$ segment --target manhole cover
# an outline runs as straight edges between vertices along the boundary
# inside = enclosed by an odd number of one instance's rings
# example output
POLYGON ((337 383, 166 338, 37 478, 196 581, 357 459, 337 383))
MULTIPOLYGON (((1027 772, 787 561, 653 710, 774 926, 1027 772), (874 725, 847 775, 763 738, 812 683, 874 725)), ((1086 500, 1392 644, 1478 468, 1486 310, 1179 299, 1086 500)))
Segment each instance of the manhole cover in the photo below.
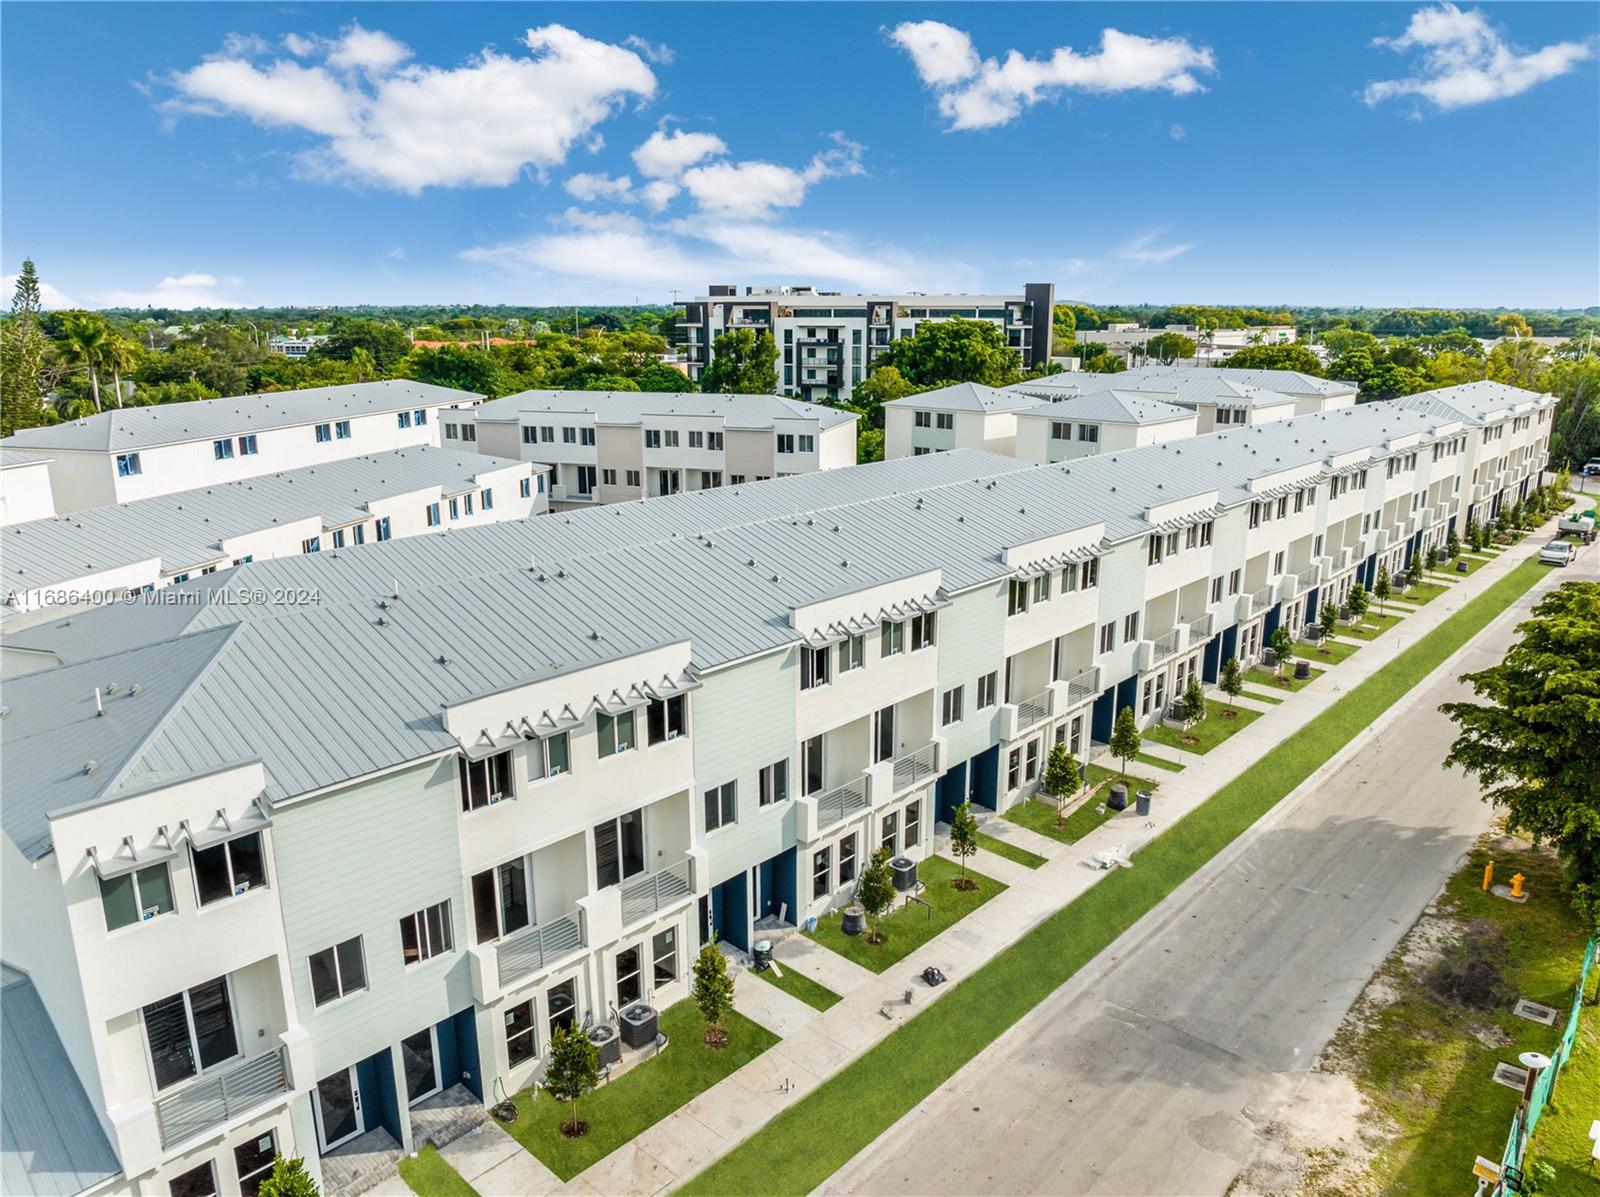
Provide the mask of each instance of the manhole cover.
POLYGON ((1553 1026, 1560 1014, 1557 1009, 1522 998, 1517 1001, 1512 1009, 1515 1016, 1548 1026, 1553 1026))
POLYGON ((1520 1092, 1524 1089, 1527 1077, 1527 1071, 1514 1065, 1501 1062, 1496 1065, 1492 1078, 1494 1082, 1520 1092))

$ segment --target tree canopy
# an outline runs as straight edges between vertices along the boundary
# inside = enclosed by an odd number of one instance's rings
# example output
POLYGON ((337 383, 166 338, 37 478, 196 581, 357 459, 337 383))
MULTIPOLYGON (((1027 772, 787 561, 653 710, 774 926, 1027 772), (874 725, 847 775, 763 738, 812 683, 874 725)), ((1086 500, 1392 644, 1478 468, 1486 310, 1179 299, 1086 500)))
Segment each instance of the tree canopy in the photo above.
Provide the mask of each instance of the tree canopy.
POLYGON ((702 373, 701 389, 709 393, 769 393, 775 391, 777 349, 771 333, 747 328, 740 328, 721 334, 716 338, 711 362, 702 373))
POLYGON ((1000 387, 1020 381, 1024 375, 1018 356, 1006 343, 1005 334, 998 326, 988 321, 954 318, 920 323, 912 336, 897 339, 878 358, 874 373, 893 366, 904 379, 919 390, 964 382, 1000 387))

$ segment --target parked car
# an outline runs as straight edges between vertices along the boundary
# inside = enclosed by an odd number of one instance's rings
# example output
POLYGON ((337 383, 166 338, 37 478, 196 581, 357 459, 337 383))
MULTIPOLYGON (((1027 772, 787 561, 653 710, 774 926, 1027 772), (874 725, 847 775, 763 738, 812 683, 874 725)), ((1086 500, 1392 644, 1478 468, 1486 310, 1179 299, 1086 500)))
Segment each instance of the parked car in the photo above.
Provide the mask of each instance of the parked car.
POLYGON ((1590 458, 1583 467, 1581 472, 1583 476, 1600 476, 1600 458, 1590 458))
POLYGON ((1541 549, 1538 559, 1540 563, 1565 567, 1573 560, 1576 554, 1576 547, 1569 542, 1555 539, 1541 549))

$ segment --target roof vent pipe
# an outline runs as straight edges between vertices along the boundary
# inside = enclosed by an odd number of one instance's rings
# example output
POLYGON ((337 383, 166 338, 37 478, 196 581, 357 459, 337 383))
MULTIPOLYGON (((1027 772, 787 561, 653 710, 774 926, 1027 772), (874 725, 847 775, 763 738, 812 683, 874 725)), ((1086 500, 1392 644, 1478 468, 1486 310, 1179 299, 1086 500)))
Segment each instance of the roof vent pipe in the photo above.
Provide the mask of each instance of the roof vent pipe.
POLYGON ((105 713, 102 702, 101 695, 101 691, 99 687, 94 687, 94 699, 96 710, 96 718, 104 717, 105 713))

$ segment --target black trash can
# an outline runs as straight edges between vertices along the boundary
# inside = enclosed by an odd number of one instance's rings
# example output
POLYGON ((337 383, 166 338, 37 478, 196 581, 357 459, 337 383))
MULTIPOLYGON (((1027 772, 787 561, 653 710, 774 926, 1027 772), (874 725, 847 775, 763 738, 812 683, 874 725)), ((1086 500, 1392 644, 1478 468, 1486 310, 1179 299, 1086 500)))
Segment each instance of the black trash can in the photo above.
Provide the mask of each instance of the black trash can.
POLYGON ((755 941, 753 948, 753 967, 756 972, 766 971, 771 966, 772 952, 772 942, 766 939, 755 941))
POLYGON ((1297 680, 1304 680, 1309 679, 1310 675, 1311 666, 1309 661, 1301 660, 1297 660, 1295 664, 1294 675, 1297 680))
POLYGON ((1128 803, 1127 786, 1119 782, 1111 787, 1106 804, 1109 810, 1118 811, 1126 810, 1128 803))
POLYGON ((889 863, 893 872, 893 885, 896 891, 903 892, 914 890, 917 884, 917 862, 905 856, 893 858, 889 863))
POLYGON ((843 934, 850 936, 860 935, 864 933, 866 928, 865 911, 859 906, 851 905, 843 909, 841 919, 841 930, 843 934))
POLYGON ((1469 563, 1464 560, 1458 560, 1455 566, 1456 572, 1464 574, 1469 572, 1469 563))
POLYGON ((1151 791, 1141 789, 1136 792, 1136 813, 1140 816, 1148 816, 1151 811, 1151 803, 1152 795, 1151 791))

